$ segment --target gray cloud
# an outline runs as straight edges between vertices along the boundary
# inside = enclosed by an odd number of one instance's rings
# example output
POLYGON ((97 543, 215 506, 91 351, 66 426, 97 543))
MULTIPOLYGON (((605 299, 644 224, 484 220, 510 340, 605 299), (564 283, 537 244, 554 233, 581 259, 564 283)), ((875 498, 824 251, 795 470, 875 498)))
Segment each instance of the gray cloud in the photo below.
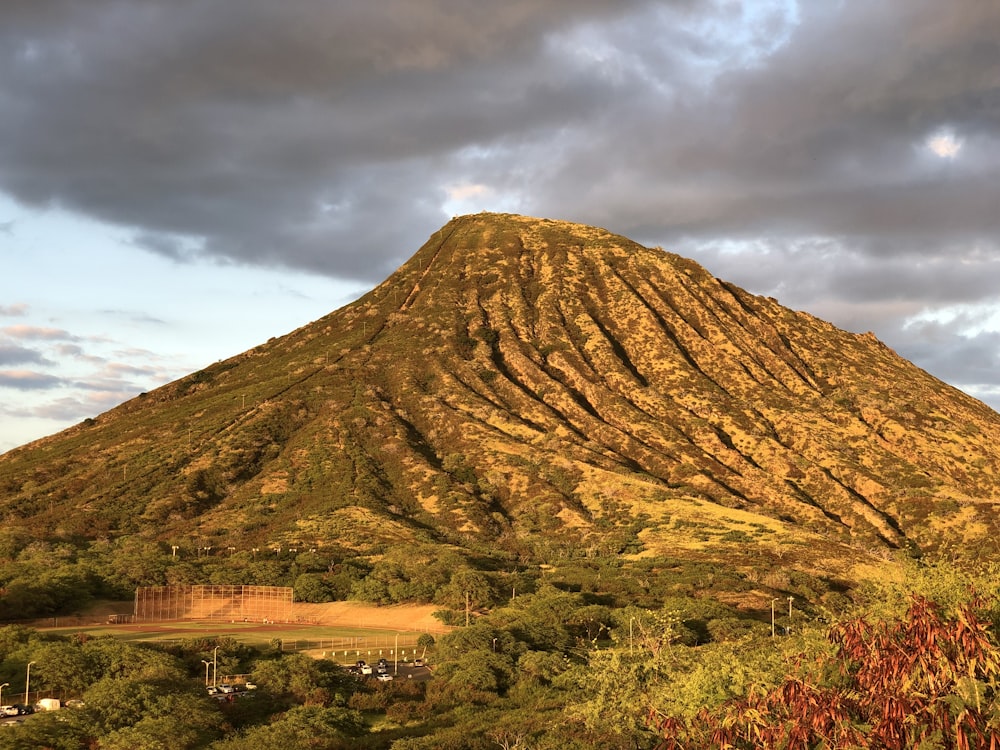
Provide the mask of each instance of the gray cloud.
POLYGON ((277 5, 259 0, 232 5, 187 2, 99 0, 84 14, 67 2, 12 3, 0 9, 6 76, 0 96, 9 106, 0 129, 0 160, 5 188, 28 204, 57 202, 107 220, 141 228, 135 240, 147 248, 179 258, 207 255, 241 261, 282 264, 373 280, 412 249, 414 225, 424 234, 442 222, 434 180, 436 160, 460 145, 488 141, 563 118, 563 107, 592 112, 600 103, 550 81, 531 86, 545 33, 566 23, 596 22, 640 3, 562 0, 541 4, 520 0, 500 6, 440 2, 415 5, 397 0, 380 6, 300 0, 277 5), (535 105, 539 113, 523 119, 525 108, 535 105))
POLYGON ((131 229, 135 246, 184 262, 199 260, 297 268, 373 284, 384 278, 445 220, 445 210, 490 208, 590 222, 695 258, 716 275, 857 330, 872 329, 898 351, 953 382, 1000 391, 995 337, 970 310, 1000 305, 1000 92, 1000 4, 974 1, 891 0, 883 3, 806 3, 787 0, 742 4, 713 0, 519 0, 498 4, 444 0, 387 2, 94 0, 84 9, 69 0, 13 0, 0 6, 0 105, 0 188, 30 205, 58 204, 131 229))
POLYGON ((67 331, 62 329, 24 325, 14 325, 0 328, 0 332, 12 338, 23 340, 47 341, 68 340, 73 340, 77 338, 67 331))
POLYGON ((61 378, 44 373, 24 370, 6 370, 0 372, 0 388, 9 388, 26 391, 37 390, 46 390, 63 386, 64 382, 61 378))
POLYGON ((0 342, 0 366, 6 366, 27 364, 50 365, 53 363, 46 359, 40 352, 24 347, 17 345, 0 342))
POLYGON ((0 316, 9 317, 22 317, 26 315, 29 309, 28 305, 24 303, 15 303, 8 305, 0 305, 0 316))

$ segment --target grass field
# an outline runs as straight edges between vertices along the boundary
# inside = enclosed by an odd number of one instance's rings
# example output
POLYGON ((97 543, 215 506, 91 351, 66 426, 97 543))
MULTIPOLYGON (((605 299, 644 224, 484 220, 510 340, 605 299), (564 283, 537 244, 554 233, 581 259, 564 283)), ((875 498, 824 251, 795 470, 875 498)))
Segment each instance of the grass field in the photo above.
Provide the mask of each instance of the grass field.
POLYGON ((193 639, 231 638, 239 642, 254 646, 265 646, 280 640, 283 651, 298 651, 347 663, 362 658, 394 654, 399 649, 401 658, 415 656, 416 644, 422 632, 412 630, 388 631, 384 629, 337 627, 325 625, 198 622, 192 621, 119 625, 109 624, 44 628, 45 632, 73 636, 80 634, 92 637, 111 636, 124 641, 141 642, 172 642, 193 639))

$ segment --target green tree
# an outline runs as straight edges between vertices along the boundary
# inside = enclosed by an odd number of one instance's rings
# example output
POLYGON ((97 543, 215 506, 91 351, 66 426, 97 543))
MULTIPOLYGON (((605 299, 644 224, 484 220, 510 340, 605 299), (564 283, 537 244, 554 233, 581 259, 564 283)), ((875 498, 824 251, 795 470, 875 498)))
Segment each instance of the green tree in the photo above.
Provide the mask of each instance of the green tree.
POLYGON ((334 589, 326 580, 325 575, 314 573, 303 573, 296 578, 294 588, 295 597, 297 601, 318 603, 334 601, 337 597, 334 589))
POLYGON ((94 736, 100 738, 101 747, 139 747, 160 748, 159 742, 165 739, 174 741, 173 748, 196 747, 220 733, 221 717, 216 706, 204 696, 203 692, 188 679, 169 681, 104 677, 89 688, 84 694, 86 717, 91 723, 94 736), (183 724, 183 730, 176 738, 170 733, 164 735, 165 727, 171 724, 183 724), (183 717, 183 722, 178 722, 178 717, 183 717))
POLYGON ((350 741, 364 733, 365 725, 361 716, 355 711, 340 707, 299 706, 291 709, 280 718, 267 725, 249 728, 236 736, 217 741, 210 746, 211 750, 274 750, 281 747, 290 750, 343 750, 350 747, 350 741))
POLYGON ((493 601, 493 591, 489 580, 483 573, 467 568, 454 571, 447 584, 437 589, 434 601, 455 610, 464 610, 467 606, 474 610, 485 606, 493 601))
POLYGON ((63 711, 42 713, 32 717, 30 721, 7 725, 0 736, 0 746, 5 750, 80 750, 91 745, 94 739, 93 731, 83 719, 82 712, 63 711))
POLYGON ((67 641, 56 641, 48 643, 33 651, 32 658, 36 663, 33 680, 37 680, 37 686, 51 689, 72 696, 77 696, 100 677, 99 668, 84 650, 79 642, 67 641))
POLYGON ((260 660, 256 664, 252 673, 263 694, 276 698, 314 705, 343 705, 353 688, 353 684, 344 671, 327 661, 314 659, 303 654, 292 654, 273 659, 260 660))
POLYGON ((188 675, 183 663, 178 659, 158 649, 123 642, 110 636, 86 640, 82 645, 82 651, 95 670, 101 677, 114 679, 121 678, 136 681, 181 681, 187 679, 188 675))

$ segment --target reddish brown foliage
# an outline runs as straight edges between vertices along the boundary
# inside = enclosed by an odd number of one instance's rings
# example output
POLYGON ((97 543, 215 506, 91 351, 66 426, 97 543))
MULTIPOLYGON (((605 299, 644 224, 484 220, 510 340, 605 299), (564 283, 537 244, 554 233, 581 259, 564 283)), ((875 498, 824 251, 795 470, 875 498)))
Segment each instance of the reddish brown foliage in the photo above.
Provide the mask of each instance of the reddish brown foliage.
POLYGON ((869 748, 873 750, 904 750, 924 743, 948 750, 1000 750, 1000 729, 994 704, 1000 679, 1000 655, 985 623, 978 618, 974 605, 965 605, 954 616, 945 618, 938 607, 926 599, 915 597, 904 621, 871 623, 861 618, 838 625, 829 634, 838 651, 831 662, 821 664, 821 678, 791 677, 768 694, 730 703, 717 713, 702 711, 690 724, 677 718, 651 719, 664 736, 658 750, 687 750, 695 748, 780 748, 784 750, 809 750, 815 748, 869 748))

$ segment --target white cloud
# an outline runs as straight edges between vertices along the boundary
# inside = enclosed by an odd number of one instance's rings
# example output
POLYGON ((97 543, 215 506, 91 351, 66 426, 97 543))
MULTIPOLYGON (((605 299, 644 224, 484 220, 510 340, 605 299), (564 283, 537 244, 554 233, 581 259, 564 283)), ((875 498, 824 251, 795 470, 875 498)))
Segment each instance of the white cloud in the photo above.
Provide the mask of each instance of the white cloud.
POLYGON ((446 188, 447 197, 451 201, 464 201, 476 197, 487 195, 493 192, 490 188, 482 184, 463 183, 446 188))
POLYGON ((956 157, 962 148, 962 142, 955 134, 948 132, 941 132, 927 138, 926 147, 936 155, 941 158, 952 159, 956 157))

